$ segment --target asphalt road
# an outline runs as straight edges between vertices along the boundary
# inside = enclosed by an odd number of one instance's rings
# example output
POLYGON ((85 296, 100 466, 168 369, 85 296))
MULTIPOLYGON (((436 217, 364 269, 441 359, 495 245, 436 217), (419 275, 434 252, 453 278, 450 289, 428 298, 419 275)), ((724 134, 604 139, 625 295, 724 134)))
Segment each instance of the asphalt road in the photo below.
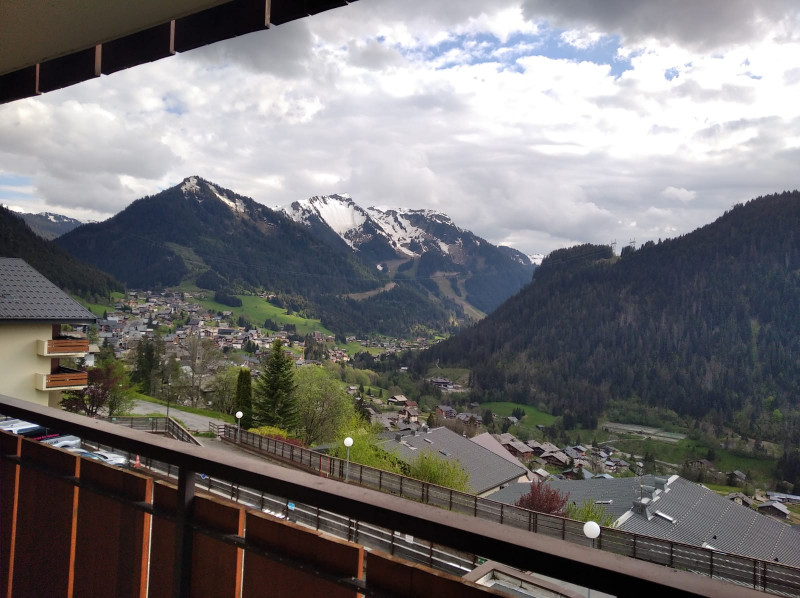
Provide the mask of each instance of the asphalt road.
MULTIPOLYGON (((209 421, 218 424, 224 424, 222 420, 211 418, 205 415, 198 415, 193 413, 185 412, 170 406, 170 416, 175 419, 182 421, 189 430, 209 431, 209 421)), ((154 413, 160 413, 166 415, 167 407, 162 405, 145 401, 136 401, 131 415, 142 415, 154 413)))

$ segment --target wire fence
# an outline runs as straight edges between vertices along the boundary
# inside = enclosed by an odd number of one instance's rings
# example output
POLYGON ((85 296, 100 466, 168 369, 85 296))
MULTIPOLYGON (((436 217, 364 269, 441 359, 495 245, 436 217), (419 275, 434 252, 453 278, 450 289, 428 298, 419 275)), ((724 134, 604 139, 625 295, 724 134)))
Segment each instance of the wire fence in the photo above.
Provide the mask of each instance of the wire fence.
MULTIPOLYGON (((452 511, 591 547, 592 541, 584 535, 582 522, 529 510, 446 488, 404 476, 351 462, 290 444, 277 439, 264 437, 226 424, 211 428, 222 440, 243 445, 249 449, 306 469, 323 476, 344 480, 367 487, 452 511)), ((596 548, 625 556, 707 576, 781 596, 800 597, 800 568, 778 563, 714 550, 603 527, 602 534, 593 544, 596 548)))

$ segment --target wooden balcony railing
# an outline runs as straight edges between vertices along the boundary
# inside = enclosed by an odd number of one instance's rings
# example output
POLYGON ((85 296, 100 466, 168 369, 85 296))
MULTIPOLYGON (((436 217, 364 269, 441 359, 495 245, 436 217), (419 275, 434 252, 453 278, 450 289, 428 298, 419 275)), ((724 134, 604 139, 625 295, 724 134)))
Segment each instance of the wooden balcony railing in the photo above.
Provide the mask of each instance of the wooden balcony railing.
POLYGON ((81 339, 66 338, 62 339, 42 340, 37 341, 37 354, 41 356, 50 357, 77 357, 84 356, 89 350, 89 343, 88 339, 81 339))
POLYGON ((60 388, 79 387, 84 387, 88 385, 88 372, 64 367, 59 367, 56 372, 45 376, 44 390, 55 390, 60 388))
POLYGON ((48 340, 46 344, 47 348, 48 354, 53 355, 63 354, 86 353, 89 351, 89 343, 88 339, 56 339, 54 340, 48 340))
MULTIPOLYGON (((359 543, 362 523, 388 529, 394 538, 401 535, 425 546, 449 546, 515 567, 620 596, 689 596, 764 597, 754 589, 570 543, 314 475, 254 460, 250 457, 187 444, 0 395, 0 413, 30 421, 101 444, 177 469, 178 487, 153 482, 137 473, 106 467, 35 442, 0 432, 0 524, 0 591, 9 596, 66 595, 71 587, 76 595, 142 595, 146 585, 150 596, 259 596, 274 589, 274 595, 343 596, 476 596, 494 593, 463 581, 374 551, 366 554, 359 543), (267 516, 257 500, 235 506, 194 492, 198 471, 202 481, 226 480, 237 496, 243 488, 256 495, 279 497, 285 515, 300 506, 313 514, 318 529, 325 528, 329 512, 345 518, 349 543, 267 516)), ((796 596, 790 587, 777 594, 796 596)))

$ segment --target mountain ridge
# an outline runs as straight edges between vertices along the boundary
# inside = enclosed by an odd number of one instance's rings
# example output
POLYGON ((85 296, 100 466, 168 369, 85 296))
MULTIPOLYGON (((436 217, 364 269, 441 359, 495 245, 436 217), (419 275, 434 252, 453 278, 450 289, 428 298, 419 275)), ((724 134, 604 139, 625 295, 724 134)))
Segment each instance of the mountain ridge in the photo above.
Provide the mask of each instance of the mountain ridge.
MULTIPOLYGON (((229 295, 244 292, 268 291, 277 295, 276 302, 304 316, 320 318, 325 326, 339 332, 379 332, 400 336, 408 334, 450 330, 469 319, 464 313, 480 316, 528 281, 533 267, 520 264, 521 253, 507 248, 499 249, 481 240, 473 243, 481 251, 467 257, 481 267, 473 274, 468 263, 457 265, 441 251, 425 251, 418 258, 402 257, 380 236, 375 219, 363 217, 369 239, 359 238, 357 251, 325 221, 308 217, 302 225, 283 213, 194 175, 155 195, 141 198, 107 221, 83 225, 57 239, 58 245, 136 288, 176 287, 185 283, 229 295), (440 284, 436 276, 451 276, 449 284, 440 284), (475 296, 473 304, 465 300, 475 296)), ((443 214, 423 223, 428 214, 419 212, 407 217, 427 227, 443 226, 445 234, 456 234, 443 214)), ((394 214, 389 215, 408 230, 412 223, 394 214)), ((334 209, 340 209, 350 199, 338 195, 334 209)), ((428 233, 424 243, 434 249, 438 242, 428 233)), ((472 234, 456 229, 467 238, 476 239, 472 234)), ((343 233, 353 227, 338 226, 343 233)))
MULTIPOLYGON (((667 410, 686 417, 728 421, 738 414, 742 431, 760 437, 779 436, 787 421, 800 415, 800 232, 800 193, 795 191, 758 198, 734 207, 712 223, 680 237, 657 243, 648 242, 638 249, 626 248, 616 257, 609 246, 584 245, 553 252, 543 260, 531 283, 476 325, 434 347, 411 363, 419 373, 434 363, 471 368, 475 399, 504 400, 539 405, 587 428, 594 428, 599 415, 610 408, 618 418, 648 410, 667 410)), ((800 436, 800 426, 794 426, 791 433, 800 436)))

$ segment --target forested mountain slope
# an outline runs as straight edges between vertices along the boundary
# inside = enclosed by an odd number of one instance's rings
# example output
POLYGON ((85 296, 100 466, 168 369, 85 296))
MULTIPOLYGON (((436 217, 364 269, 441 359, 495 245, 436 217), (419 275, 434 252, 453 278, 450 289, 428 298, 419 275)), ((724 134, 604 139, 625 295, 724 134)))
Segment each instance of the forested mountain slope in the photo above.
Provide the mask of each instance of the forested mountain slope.
POLYGON ((111 291, 123 291, 122 284, 106 273, 102 272, 75 258, 52 242, 43 239, 33 232, 20 216, 0 205, 0 256, 22 258, 38 271, 59 287, 69 292, 94 302, 101 299, 110 297, 111 291))
POLYGON ((732 209, 712 224, 678 238, 627 250, 616 258, 609 247, 586 245, 553 252, 535 272, 532 283, 478 324, 430 350, 413 365, 419 372, 433 362, 471 367, 474 390, 482 397, 545 405, 591 427, 610 400, 637 398, 646 404, 697 417, 708 415, 721 422, 738 418, 739 427, 772 436, 784 429, 800 435, 800 427, 787 420, 798 417, 800 394, 800 194, 796 191, 756 199, 732 209))
POLYGON ((360 301, 348 299, 349 295, 382 289, 388 282, 387 274, 360 261, 350 248, 336 238, 337 244, 326 242, 282 213, 197 177, 189 177, 180 184, 153 196, 139 199, 108 221, 84 225, 58 238, 56 242, 74 255, 113 274, 133 288, 157 289, 187 284, 229 295, 243 292, 266 291, 278 294, 276 302, 306 317, 318 318, 334 332, 381 333, 402 336, 421 330, 446 330, 463 312, 458 305, 429 295, 422 285, 409 281, 360 301))

